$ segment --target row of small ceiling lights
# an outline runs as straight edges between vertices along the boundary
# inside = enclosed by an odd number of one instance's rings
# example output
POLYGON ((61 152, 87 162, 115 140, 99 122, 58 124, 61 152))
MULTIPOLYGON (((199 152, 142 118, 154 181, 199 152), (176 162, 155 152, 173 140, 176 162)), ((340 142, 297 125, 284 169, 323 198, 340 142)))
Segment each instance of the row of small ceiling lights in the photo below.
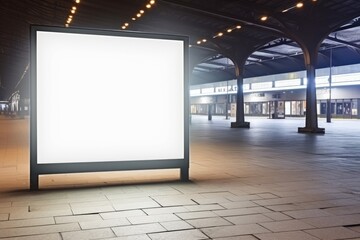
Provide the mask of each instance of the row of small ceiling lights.
MULTIPOLYGON (((238 25, 237 26, 229 28, 226 31, 217 33, 217 34, 212 37, 213 38, 222 37, 224 34, 224 32, 231 33, 234 30, 241 29, 241 27, 242 26, 238 25)), ((285 13, 295 8, 301 8, 305 5, 304 4, 303 2, 300 2, 295 5, 283 10, 282 9, 282 13, 285 13)), ((207 42, 207 39, 205 38, 202 39, 197 41, 198 46, 199 45, 207 42)), ((268 20, 268 16, 264 15, 260 17, 261 22, 262 21, 264 21, 268 20)), ((312 2, 316 2, 318 0, 311 0, 312 2)))
POLYGON ((80 0, 74 0, 75 3, 70 10, 70 11, 69 15, 65 24, 66 27, 70 27, 69 26, 73 19, 73 17, 75 14, 79 4, 80 4, 80 0))
MULTIPOLYGON (((145 12, 145 10, 141 9, 142 10, 139 10, 138 14, 137 12, 135 16, 130 19, 133 21, 135 21, 141 17, 142 17, 145 12)), ((154 4, 155 4, 155 0, 151 0, 145 5, 146 9, 151 9, 154 4)), ((125 30, 126 29, 130 26, 129 22, 125 22, 121 27, 121 29, 125 30)))

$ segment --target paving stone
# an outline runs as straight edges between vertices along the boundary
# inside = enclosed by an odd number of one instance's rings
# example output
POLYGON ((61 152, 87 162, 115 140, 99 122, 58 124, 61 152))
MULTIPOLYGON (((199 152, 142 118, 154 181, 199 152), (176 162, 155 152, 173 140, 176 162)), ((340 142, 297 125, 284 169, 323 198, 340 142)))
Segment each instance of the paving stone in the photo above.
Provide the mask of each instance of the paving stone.
POLYGON ((313 226, 312 226, 302 221, 298 220, 284 220, 286 221, 269 222, 259 223, 259 224, 273 232, 292 231, 308 229, 311 229, 315 227, 313 226))
POLYGON ((352 226, 347 228, 357 232, 360 232, 360 226, 352 226))
POLYGON ((52 218, 39 218, 23 220, 16 220, 6 221, 0 222, 0 229, 9 228, 27 227, 31 226, 35 226, 50 225, 55 224, 54 218, 50 217, 52 218))
POLYGON ((199 212, 194 212, 180 213, 176 213, 176 215, 180 217, 180 218, 185 220, 192 219, 203 218, 216 217, 218 216, 214 213, 210 211, 203 211, 199 212))
POLYGON ((76 215, 91 214, 95 213, 110 212, 115 211, 114 207, 110 205, 105 205, 107 206, 101 206, 77 207, 72 207, 72 212, 76 215))
POLYGON ((2 214, 4 213, 0 214, 0 221, 7 221, 9 218, 9 214, 2 214))
POLYGON ((273 221, 272 219, 261 214, 257 214, 253 215, 235 216, 229 217, 225 217, 226 220, 236 225, 248 224, 253 223, 271 222, 273 221))
POLYGON ((153 208, 160 207, 160 205, 154 201, 149 201, 147 202, 138 202, 140 203, 132 202, 114 203, 113 205, 116 211, 128 210, 148 208, 153 208))
POLYGON ((28 227, 14 228, 2 229, 0 232, 0 238, 11 237, 21 236, 34 235, 44 234, 51 233, 56 233, 68 231, 80 230, 79 224, 75 223, 68 223, 66 224, 50 225, 42 226, 28 227))
POLYGON ((173 214, 158 214, 160 215, 143 216, 139 216, 127 217, 128 220, 133 224, 140 224, 149 223, 160 222, 173 221, 180 220, 180 218, 173 214))
POLYGON ((54 234, 49 234, 35 235, 31 236, 15 237, 6 238, 5 240, 63 240, 60 234, 61 233, 52 233, 54 234))
POLYGON ((306 230, 304 231, 320 239, 325 240, 331 240, 344 239, 360 237, 360 233, 351 230, 343 227, 335 227, 331 228, 326 228, 318 229, 306 230))
POLYGON ((273 233, 255 234, 256 237, 261 240, 317 240, 319 239, 315 237, 301 231, 294 231, 290 232, 287 232, 273 233))
POLYGON ((183 207, 189 211, 203 211, 220 210, 225 208, 218 204, 206 204, 204 205, 195 205, 185 206, 183 207))
POLYGON ((323 210, 317 209, 310 209, 308 210, 304 210, 288 211, 282 212, 285 214, 292 217, 293 218, 299 219, 306 218, 319 217, 328 216, 332 215, 327 212, 323 210))
POLYGON ((292 219, 292 218, 280 212, 272 212, 268 213, 264 213, 262 214, 276 221, 288 220, 292 219))
POLYGON ((16 212, 10 213, 10 220, 31 219, 36 218, 54 217, 57 216, 68 216, 73 214, 74 213, 70 210, 51 210, 53 211, 49 211, 31 212, 16 212))
POLYGON ((228 202, 218 204, 220 205, 227 209, 242 208, 252 207, 256 207, 260 206, 250 201, 241 201, 239 202, 228 202))
POLYGON ((70 204, 58 204, 54 205, 29 205, 29 208, 28 208, 30 212, 48 211, 58 210, 62 210, 66 211, 67 210, 71 210, 70 204))
POLYGON ((115 237, 115 235, 113 231, 109 228, 105 228, 103 229, 97 229, 87 230, 77 231, 65 232, 61 233, 63 240, 70 240, 75 239, 80 240, 97 239, 101 239, 106 238, 115 237))
POLYGON ((189 229, 193 229, 194 227, 189 224, 185 221, 171 221, 169 222, 162 222, 160 223, 165 229, 169 231, 182 230, 189 229))
POLYGON ((11 207, 11 202, 0 202, 0 209, 3 208, 7 208, 11 207))
POLYGON ((106 238, 106 240, 151 240, 147 235, 143 234, 144 235, 135 235, 127 236, 112 238, 106 238))
POLYGON ((352 225, 356 225, 360 224, 360 214, 355 214, 353 215, 333 216, 315 218, 311 218, 303 219, 301 220, 303 221, 314 226, 318 228, 322 228, 340 226, 352 225))
POLYGON ((191 196, 178 195, 174 195, 172 196, 154 196, 153 199, 160 204, 162 205, 160 206, 178 206, 189 205, 193 205, 197 204, 191 199, 191 196))
POLYGON ((353 214, 360 213, 360 206, 356 205, 354 206, 346 206, 336 207, 328 208, 323 211, 325 211, 331 214, 336 215, 340 215, 353 214))
POLYGON ((244 235, 242 236, 230 237, 220 238, 216 238, 212 240, 258 240, 258 238, 253 237, 255 236, 249 235, 244 235))
POLYGON ((149 234, 150 238, 153 240, 178 240, 183 239, 190 240, 209 239, 209 238, 200 231, 196 229, 192 229, 194 230, 185 230, 169 232, 159 233, 155 233, 149 234))
POLYGON ((55 221, 57 224, 62 223, 80 222, 83 221, 91 221, 102 220, 102 219, 99 214, 93 214, 89 215, 85 215, 69 216, 65 216, 55 217, 55 221))
POLYGON ((230 222, 225 220, 225 219, 219 217, 216 217, 212 218, 205 218, 197 219, 187 220, 188 223, 196 228, 203 228, 208 227, 223 226, 232 225, 230 222))
POLYGON ((267 213, 272 211, 262 207, 250 207, 252 208, 235 209, 231 209, 212 211, 219 216, 225 217, 226 216, 232 216, 249 215, 259 213, 267 213))
POLYGON ((201 229, 205 234, 211 238, 217 238, 234 236, 243 235, 247 235, 259 233, 265 233, 270 231, 261 226, 257 224, 248 224, 246 225, 225 226, 216 227, 208 228, 201 229))
POLYGON ((272 193, 265 193, 261 194, 256 194, 263 199, 268 199, 279 198, 279 196, 275 195, 272 193))
POLYGON ((111 229, 115 232, 116 236, 122 236, 133 235, 146 234, 166 231, 167 230, 158 223, 152 223, 150 224, 144 224, 128 226, 114 227, 111 229))
POLYGON ((143 211, 139 210, 129 210, 127 211, 122 211, 114 212, 102 213, 98 214, 104 219, 114 219, 127 217, 136 216, 146 216, 146 215, 143 211))
POLYGON ((21 207, 8 207, 0 208, 0 214, 9 214, 15 212, 28 212, 28 206, 25 206, 21 207))
POLYGON ((79 222, 79 224, 81 227, 81 229, 90 229, 103 228, 114 227, 118 226, 131 225, 131 223, 125 218, 118 218, 120 219, 115 219, 101 220, 91 221, 79 222))
POLYGON ((144 212, 149 215, 161 214, 172 213, 188 212, 189 210, 185 207, 180 206, 178 207, 165 207, 153 208, 143 209, 144 212))

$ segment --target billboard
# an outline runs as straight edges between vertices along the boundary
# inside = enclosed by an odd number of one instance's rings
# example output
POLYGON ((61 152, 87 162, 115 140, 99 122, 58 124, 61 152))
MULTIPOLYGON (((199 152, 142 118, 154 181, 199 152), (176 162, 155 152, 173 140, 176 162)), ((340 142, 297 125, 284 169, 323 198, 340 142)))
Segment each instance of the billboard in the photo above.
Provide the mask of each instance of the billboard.
POLYGON ((187 61, 188 53, 188 41, 187 37, 134 32, 37 26, 32 26, 31 31, 31 145, 30 153, 31 159, 31 189, 38 188, 38 176, 42 174, 69 173, 96 171, 151 169, 164 168, 180 168, 182 179, 188 178, 189 155, 188 150, 188 73, 187 61))

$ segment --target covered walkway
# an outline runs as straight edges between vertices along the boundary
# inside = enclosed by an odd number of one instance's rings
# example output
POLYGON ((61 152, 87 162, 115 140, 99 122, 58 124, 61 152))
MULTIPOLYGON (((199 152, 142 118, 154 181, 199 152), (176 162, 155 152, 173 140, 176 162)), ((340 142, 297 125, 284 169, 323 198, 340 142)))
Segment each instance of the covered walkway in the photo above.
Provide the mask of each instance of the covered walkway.
POLYGON ((29 162, 28 119, 14 119, 0 118, 0 238, 18 239, 164 239, 210 239, 271 240, 360 239, 360 149, 357 142, 360 134, 359 120, 335 120, 330 125, 321 119, 318 124, 328 130, 326 135, 298 134, 295 129, 304 119, 273 120, 262 118, 246 118, 252 125, 252 129, 229 129, 229 120, 216 116, 209 122, 206 116, 193 116, 191 127, 191 150, 190 183, 178 182, 178 170, 100 173, 42 176, 40 183, 43 190, 36 192, 28 192, 29 162))

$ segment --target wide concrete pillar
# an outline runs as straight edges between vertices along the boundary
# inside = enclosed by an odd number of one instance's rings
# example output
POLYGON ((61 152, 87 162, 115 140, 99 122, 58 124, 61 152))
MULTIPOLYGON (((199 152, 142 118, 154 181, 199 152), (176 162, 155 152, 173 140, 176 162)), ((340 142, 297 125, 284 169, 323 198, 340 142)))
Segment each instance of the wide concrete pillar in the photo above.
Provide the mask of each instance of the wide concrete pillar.
POLYGON ((244 107, 244 103, 243 84, 243 75, 241 70, 239 75, 238 73, 237 80, 237 91, 236 110, 236 120, 235 122, 231 122, 231 128, 250 128, 250 122, 245 122, 244 107))
POLYGON ((318 127, 317 105, 316 90, 316 84, 315 79, 316 75, 315 68, 317 60, 318 48, 314 47, 315 48, 308 48, 304 49, 305 60, 306 68, 307 79, 306 100, 306 116, 305 127, 299 127, 298 130, 299 133, 325 133, 325 129, 318 127))

